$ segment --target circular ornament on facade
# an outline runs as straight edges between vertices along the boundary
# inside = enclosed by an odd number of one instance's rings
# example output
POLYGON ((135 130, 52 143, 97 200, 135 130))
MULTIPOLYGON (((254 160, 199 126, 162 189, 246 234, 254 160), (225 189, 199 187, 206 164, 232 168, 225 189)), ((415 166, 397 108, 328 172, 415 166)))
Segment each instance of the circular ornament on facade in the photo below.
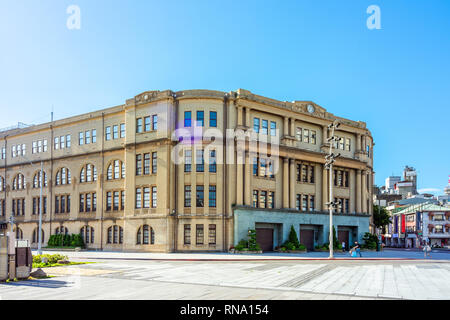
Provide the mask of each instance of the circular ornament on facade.
POLYGON ((307 107, 307 111, 310 113, 314 113, 315 109, 313 105, 311 104, 310 103, 307 107))

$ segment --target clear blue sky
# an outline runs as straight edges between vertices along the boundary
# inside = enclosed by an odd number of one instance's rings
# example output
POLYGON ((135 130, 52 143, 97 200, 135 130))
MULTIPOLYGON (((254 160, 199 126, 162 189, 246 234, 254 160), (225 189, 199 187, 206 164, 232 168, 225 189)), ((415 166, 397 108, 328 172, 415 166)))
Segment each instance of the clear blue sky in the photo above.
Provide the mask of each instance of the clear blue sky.
POLYGON ((443 189, 450 173, 450 1, 401 1, 332 1, 156 1, 72 0, 68 1, 0 0, 0 128, 19 122, 34 123, 48 122, 53 104, 56 119, 124 103, 126 99, 146 90, 212 89, 226 91, 244 88, 259 94, 281 100, 313 100, 334 114, 356 120, 366 121, 375 139, 375 167, 377 184, 384 184, 384 179, 391 174, 400 175, 404 165, 414 166, 419 172, 418 187, 443 189), (70 30, 66 28, 67 6, 77 4, 81 10, 81 30, 70 30), (368 30, 366 9, 373 3, 381 8, 381 30, 368 30))

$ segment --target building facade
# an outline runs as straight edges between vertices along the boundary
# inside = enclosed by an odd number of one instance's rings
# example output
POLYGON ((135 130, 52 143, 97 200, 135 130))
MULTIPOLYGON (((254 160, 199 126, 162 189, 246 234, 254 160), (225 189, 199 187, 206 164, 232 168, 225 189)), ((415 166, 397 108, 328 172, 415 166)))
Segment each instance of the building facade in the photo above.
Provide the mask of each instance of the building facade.
POLYGON ((43 246, 47 244, 49 235, 60 233, 80 233, 89 249, 167 252, 184 251, 225 251, 247 236, 248 229, 256 229, 258 242, 268 251, 286 241, 291 225, 295 227, 301 241, 310 248, 328 242, 328 171, 324 166, 328 145, 328 125, 337 120, 341 124, 335 135, 343 139, 334 144, 340 155, 333 167, 334 200, 340 201, 334 220, 340 239, 348 241, 361 240, 364 233, 372 231, 373 139, 364 122, 348 120, 335 116, 313 102, 305 101, 283 102, 256 95, 248 91, 240 89, 228 93, 208 90, 168 91, 148 91, 128 100, 122 105, 48 123, 0 132, 0 222, 8 222, 12 215, 17 236, 31 240, 33 247, 37 246, 41 182, 43 190, 43 246), (40 175, 41 162, 44 174, 40 175), (256 137, 256 144, 249 138, 256 137))
POLYGON ((388 233, 384 235, 386 245, 395 247, 416 248, 420 248, 426 242, 433 246, 445 247, 449 247, 450 231, 450 208, 438 205, 434 203, 421 203, 397 208, 393 214, 392 222, 388 227, 388 233))

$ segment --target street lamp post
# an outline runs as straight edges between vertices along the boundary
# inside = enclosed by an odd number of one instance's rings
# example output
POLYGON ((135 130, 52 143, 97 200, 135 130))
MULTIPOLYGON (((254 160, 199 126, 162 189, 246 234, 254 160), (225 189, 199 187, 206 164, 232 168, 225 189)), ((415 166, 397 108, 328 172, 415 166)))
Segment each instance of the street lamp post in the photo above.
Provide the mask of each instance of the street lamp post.
POLYGON ((330 145, 329 150, 329 154, 325 156, 326 163, 325 164, 325 168, 329 170, 329 201, 327 204, 329 207, 329 225, 330 223, 329 230, 329 259, 334 259, 333 252, 333 247, 334 243, 333 234, 333 210, 339 205, 340 201, 334 202, 333 199, 333 164, 336 158, 340 156, 340 153, 335 155, 332 151, 334 142, 339 142, 341 138, 334 136, 334 131, 339 127, 340 123, 336 120, 327 127, 331 130, 331 136, 327 140, 330 145))
POLYGON ((43 203, 43 186, 44 182, 43 167, 43 161, 41 161, 40 180, 39 178, 40 188, 40 199, 39 218, 39 223, 38 234, 39 232, 38 239, 38 254, 42 256, 42 247, 41 249, 42 243, 42 223, 43 203))

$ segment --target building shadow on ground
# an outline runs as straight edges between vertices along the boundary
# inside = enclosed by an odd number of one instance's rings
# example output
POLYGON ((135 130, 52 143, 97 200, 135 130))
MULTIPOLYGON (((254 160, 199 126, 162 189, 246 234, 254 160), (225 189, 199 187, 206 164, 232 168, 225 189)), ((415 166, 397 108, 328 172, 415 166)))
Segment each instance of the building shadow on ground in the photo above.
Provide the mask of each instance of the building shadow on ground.
POLYGON ((50 289, 54 288, 71 287, 73 286, 73 282, 54 279, 50 278, 49 278, 44 279, 22 280, 21 281, 13 282, 7 282, 2 284, 6 286, 21 287, 25 286, 26 287, 31 287, 50 288, 50 289))

